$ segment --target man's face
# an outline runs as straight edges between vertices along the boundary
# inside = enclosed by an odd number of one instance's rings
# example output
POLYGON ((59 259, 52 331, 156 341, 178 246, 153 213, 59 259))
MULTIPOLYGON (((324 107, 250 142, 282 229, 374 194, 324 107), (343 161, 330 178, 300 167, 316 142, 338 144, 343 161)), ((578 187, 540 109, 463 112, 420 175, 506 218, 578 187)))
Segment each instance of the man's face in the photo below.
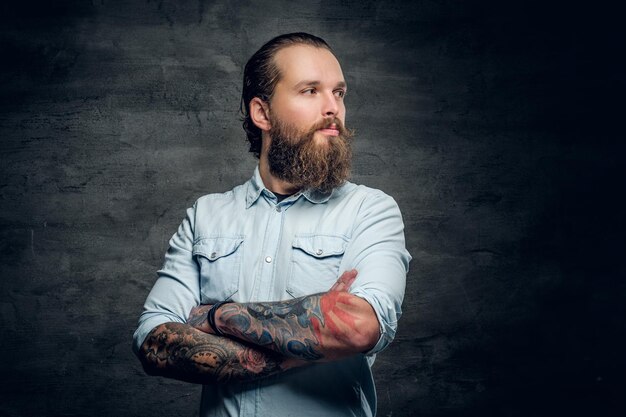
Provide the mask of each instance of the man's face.
POLYGON ((298 45, 285 48, 278 52, 274 58, 281 75, 269 104, 270 138, 268 161, 272 174, 301 188, 312 187, 327 191, 343 183, 349 175, 351 157, 350 140, 351 134, 344 128, 345 114, 344 96, 346 91, 346 86, 339 62, 329 50, 304 45, 298 45))

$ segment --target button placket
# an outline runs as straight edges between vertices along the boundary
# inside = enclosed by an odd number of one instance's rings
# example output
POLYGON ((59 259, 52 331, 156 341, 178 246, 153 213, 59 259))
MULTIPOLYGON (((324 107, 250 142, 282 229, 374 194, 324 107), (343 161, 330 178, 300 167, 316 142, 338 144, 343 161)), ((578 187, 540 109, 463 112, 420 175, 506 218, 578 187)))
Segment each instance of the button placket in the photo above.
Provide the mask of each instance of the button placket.
POLYGON ((256 255, 260 257, 261 267, 252 291, 252 299, 262 300, 277 299, 278 293, 272 285, 275 279, 277 262, 279 262, 278 253, 278 246, 281 241, 281 235, 283 227, 283 216, 286 212, 287 205, 278 205, 270 199, 266 199, 268 206, 264 214, 264 219, 267 223, 263 239, 263 243, 256 255))

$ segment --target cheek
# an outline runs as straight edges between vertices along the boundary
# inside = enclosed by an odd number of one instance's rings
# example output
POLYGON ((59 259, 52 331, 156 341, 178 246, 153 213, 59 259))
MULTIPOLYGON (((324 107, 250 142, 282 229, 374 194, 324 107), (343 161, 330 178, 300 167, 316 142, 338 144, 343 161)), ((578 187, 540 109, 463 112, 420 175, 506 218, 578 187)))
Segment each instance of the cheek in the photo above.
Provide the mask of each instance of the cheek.
POLYGON ((291 107, 285 114, 289 122, 303 126, 300 127, 304 127, 315 123, 319 120, 320 116, 319 112, 316 112, 314 108, 310 104, 302 103, 304 104, 291 106, 291 107))
POLYGON ((346 111, 345 104, 342 100, 339 105, 339 109, 337 117, 341 120, 341 122, 345 124, 346 111))

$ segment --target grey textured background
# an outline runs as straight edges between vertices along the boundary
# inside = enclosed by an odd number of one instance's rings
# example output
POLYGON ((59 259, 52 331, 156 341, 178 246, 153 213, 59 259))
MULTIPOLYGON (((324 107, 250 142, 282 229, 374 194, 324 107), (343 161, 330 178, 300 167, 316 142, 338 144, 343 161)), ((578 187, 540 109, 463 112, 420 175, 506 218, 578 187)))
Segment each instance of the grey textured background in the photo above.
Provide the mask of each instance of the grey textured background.
POLYGON ((144 375, 130 348, 132 331, 170 238, 190 204, 202 194, 227 190, 250 177, 256 161, 248 154, 237 112, 243 64, 256 49, 275 34, 304 30, 325 37, 338 53, 349 85, 347 125, 357 129, 354 181, 382 189, 396 198, 404 214, 408 247, 413 257, 400 329, 394 344, 378 358, 376 366, 380 416, 486 416, 625 415, 625 376, 624 181, 622 130, 625 68, 619 14, 598 1, 588 4, 567 2, 317 1, 99 1, 4 2, 1 9, 0 137, 1 141, 0 278, 0 416, 193 416, 198 408, 199 387, 144 375))

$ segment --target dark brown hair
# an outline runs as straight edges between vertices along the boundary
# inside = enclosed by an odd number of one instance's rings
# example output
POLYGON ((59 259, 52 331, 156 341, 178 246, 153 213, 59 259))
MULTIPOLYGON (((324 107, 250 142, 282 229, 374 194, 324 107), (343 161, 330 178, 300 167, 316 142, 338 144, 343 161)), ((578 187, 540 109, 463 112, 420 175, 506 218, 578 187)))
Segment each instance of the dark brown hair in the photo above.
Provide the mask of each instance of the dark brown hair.
POLYGON ((280 35, 272 39, 262 46, 248 61, 245 67, 244 72, 242 95, 240 108, 243 118, 243 126, 250 144, 249 150, 259 159, 261 148, 261 131, 252 121, 250 115, 250 102, 255 96, 268 103, 271 98, 277 83, 280 79, 281 75, 274 59, 277 52, 286 47, 301 44, 327 49, 332 52, 331 48, 323 39, 307 33, 299 32, 280 35))

